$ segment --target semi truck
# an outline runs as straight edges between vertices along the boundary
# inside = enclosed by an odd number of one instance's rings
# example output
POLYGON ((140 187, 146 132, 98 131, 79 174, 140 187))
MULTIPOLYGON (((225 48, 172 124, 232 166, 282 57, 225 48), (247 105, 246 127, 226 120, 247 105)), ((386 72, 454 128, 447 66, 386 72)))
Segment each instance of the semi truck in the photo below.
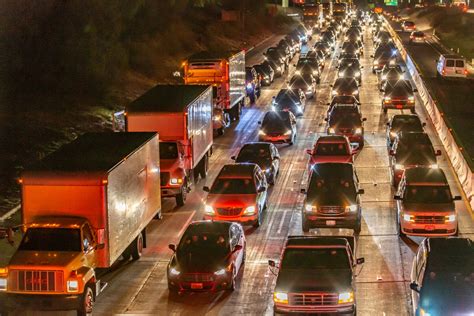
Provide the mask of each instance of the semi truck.
POLYGON ((157 85, 127 106, 125 111, 126 123, 126 130, 130 132, 158 132, 160 136, 161 184, 161 197, 174 197, 178 206, 183 206, 186 200, 186 195, 192 184, 198 177, 205 178, 208 170, 208 159, 212 152, 213 139, 212 120, 213 106, 211 86, 195 85, 157 85))
POLYGON ((159 137, 157 133, 87 133, 26 169, 21 176, 21 201, 23 238, 7 266, 0 269, 0 313, 29 309, 40 310, 76 310, 79 315, 91 315, 94 301, 107 284, 100 281, 97 269, 110 267, 121 256, 125 259, 139 259, 146 244, 146 226, 161 214, 159 149, 159 137))
POLYGON ((234 121, 239 119, 242 107, 244 106, 246 92, 245 81, 246 83, 245 70, 245 51, 237 51, 217 52, 203 51, 190 56, 184 63, 184 83, 187 85, 213 85, 213 92, 214 106, 222 109, 229 114, 231 120, 234 121))

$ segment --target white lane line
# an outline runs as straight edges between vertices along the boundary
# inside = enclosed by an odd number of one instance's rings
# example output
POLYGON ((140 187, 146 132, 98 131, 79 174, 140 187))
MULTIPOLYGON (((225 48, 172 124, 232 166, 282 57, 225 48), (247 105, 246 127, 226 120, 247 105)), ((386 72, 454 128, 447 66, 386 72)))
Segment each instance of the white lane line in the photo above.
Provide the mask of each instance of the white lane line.
POLYGON ((194 216, 196 213, 195 209, 194 211, 191 212, 190 216, 181 229, 178 234, 178 239, 182 236, 185 230, 189 225, 192 220, 193 220, 194 216))
POLYGON ((281 232, 283 225, 285 221, 285 220, 288 210, 285 210, 282 215, 278 229, 277 234, 281 234, 281 232))

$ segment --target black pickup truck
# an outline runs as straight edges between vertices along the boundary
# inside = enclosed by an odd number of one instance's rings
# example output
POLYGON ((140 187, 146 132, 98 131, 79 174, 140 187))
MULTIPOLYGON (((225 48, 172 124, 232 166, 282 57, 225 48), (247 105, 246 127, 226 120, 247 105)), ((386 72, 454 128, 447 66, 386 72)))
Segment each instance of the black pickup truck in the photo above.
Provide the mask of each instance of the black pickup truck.
POLYGON ((355 238, 351 236, 289 236, 281 256, 281 261, 278 265, 274 260, 269 260, 270 269, 277 276, 277 280, 273 295, 274 305, 274 315, 293 313, 315 314, 336 313, 340 315, 356 315, 356 306, 354 290, 355 267, 364 262, 364 258, 355 258, 355 238))

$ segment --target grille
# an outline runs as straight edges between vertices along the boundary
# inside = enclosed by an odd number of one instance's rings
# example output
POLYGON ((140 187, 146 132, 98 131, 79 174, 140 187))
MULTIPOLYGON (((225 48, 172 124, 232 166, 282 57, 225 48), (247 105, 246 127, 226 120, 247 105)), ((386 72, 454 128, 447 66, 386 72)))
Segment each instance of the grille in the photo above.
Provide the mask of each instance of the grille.
POLYGON ((184 274, 181 280, 181 281, 186 282, 211 282, 214 280, 212 274, 202 273, 186 273, 188 274, 184 274))
POLYGON ((318 306, 337 305, 339 297, 337 293, 308 293, 302 294, 298 293, 290 294, 290 305, 307 305, 318 306))
POLYGON ((340 206, 321 206, 318 211, 323 214, 340 214, 344 212, 344 208, 340 206))
POLYGON ((415 216, 414 222, 418 224, 444 224, 445 222, 445 217, 443 216, 415 216))
POLYGON ((349 134, 351 134, 353 132, 352 128, 340 128, 338 129, 340 133, 349 134))
POLYGON ((217 211, 219 215, 224 216, 238 216, 242 212, 242 208, 217 208, 217 211))
POLYGON ((168 185, 170 178, 170 173, 168 172, 163 172, 161 173, 160 174, 160 182, 161 186, 165 186, 168 185))
POLYGON ((8 286, 10 291, 38 292, 64 292, 64 275, 63 271, 41 271, 19 270, 11 270, 9 274, 8 286))

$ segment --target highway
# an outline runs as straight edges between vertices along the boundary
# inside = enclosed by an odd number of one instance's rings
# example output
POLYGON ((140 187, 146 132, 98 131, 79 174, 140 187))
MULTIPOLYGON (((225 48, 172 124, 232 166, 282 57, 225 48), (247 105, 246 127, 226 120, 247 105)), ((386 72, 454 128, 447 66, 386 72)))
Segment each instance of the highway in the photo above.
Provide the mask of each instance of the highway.
MULTIPOLYGON (((171 315, 272 315, 272 295, 275 277, 268 269, 267 259, 278 260, 286 237, 290 235, 302 235, 301 224, 301 213, 303 196, 299 193, 305 182, 308 157, 305 150, 313 145, 319 135, 325 134, 324 118, 329 100, 330 88, 336 75, 334 57, 338 54, 337 49, 327 61, 317 92, 316 98, 308 100, 304 116, 298 120, 298 140, 293 146, 278 145, 281 156, 280 174, 275 185, 270 191, 270 198, 262 226, 257 229, 246 227, 247 245, 247 261, 239 277, 236 292, 194 293, 170 296, 167 287, 166 266, 171 254, 168 244, 177 242, 188 224, 203 217, 203 200, 207 194, 201 189, 205 185, 210 185, 222 166, 232 162, 231 158, 245 142, 257 140, 258 127, 257 122, 269 108, 272 98, 286 83, 288 73, 275 81, 271 87, 264 88, 257 104, 244 109, 241 120, 230 127, 222 137, 216 138, 208 176, 194 186, 184 207, 175 208, 174 200, 165 200, 163 207, 163 219, 153 221, 148 228, 148 245, 140 261, 120 262, 104 274, 103 280, 110 284, 99 297, 94 307, 94 315, 130 314, 171 315)), ((365 262, 356 280, 357 315, 411 315, 409 280, 412 259, 421 238, 400 239, 397 235, 396 228, 394 193, 390 183, 386 139, 386 123, 390 116, 401 111, 390 110, 387 116, 381 110, 381 97, 377 87, 377 77, 371 71, 373 46, 370 33, 366 29, 365 40, 365 53, 361 60, 363 67, 361 94, 362 111, 367 120, 365 124, 365 148, 357 155, 355 163, 360 181, 365 192, 362 198, 362 231, 359 238, 357 256, 365 258, 365 262)), ((459 218, 460 237, 474 236, 473 218, 464 200, 456 202, 459 218)), ((443 151, 443 156, 438 158, 439 165, 446 172, 454 195, 461 195, 459 186, 443 151)), ((251 65, 260 62, 264 49, 278 41, 278 37, 274 37, 251 51, 246 62, 251 65)), ((427 124, 426 128, 431 136, 435 149, 443 149, 433 130, 433 126, 420 104, 420 100, 417 95, 417 112, 427 124)), ((309 234, 317 235, 319 230, 311 230, 309 234)), ((290 64, 297 63, 297 55, 290 64)), ((289 75, 295 71, 292 65, 289 75)))

